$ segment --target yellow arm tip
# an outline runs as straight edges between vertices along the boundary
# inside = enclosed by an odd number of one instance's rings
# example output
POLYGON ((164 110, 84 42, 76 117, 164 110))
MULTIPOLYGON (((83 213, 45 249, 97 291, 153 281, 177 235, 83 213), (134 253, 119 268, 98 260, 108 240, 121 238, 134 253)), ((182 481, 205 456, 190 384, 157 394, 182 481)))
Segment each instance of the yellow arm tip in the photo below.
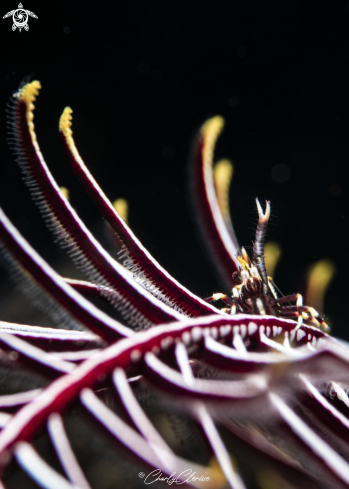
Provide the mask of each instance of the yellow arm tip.
POLYGON ((21 88, 20 89, 17 95, 19 100, 23 101, 28 105, 29 105, 35 101, 40 89, 41 89, 41 83, 37 80, 35 80, 31 82, 26 84, 21 88))
POLYGON ((123 199, 124 198, 119 198, 113 202, 113 206, 116 211, 123 220, 127 223, 128 223, 128 212, 129 208, 127 200, 123 199))
POLYGON ((60 118, 59 123, 59 130, 67 137, 71 137, 72 135, 72 128, 71 130, 72 124, 72 115, 73 111, 70 107, 66 107, 63 112, 60 118))
POLYGON ((28 127, 32 140, 32 142, 37 152, 41 152, 40 151, 36 138, 35 130, 33 120, 34 120, 34 116, 33 112, 35 108, 34 103, 38 95, 41 88, 41 82, 35 80, 22 86, 18 92, 13 96, 22 102, 26 105, 26 116, 28 127))
POLYGON ((270 242, 265 243, 264 251, 265 253, 265 263, 268 275, 272 277, 274 276, 274 273, 277 265, 280 259, 282 252, 280 245, 276 242, 272 241, 268 241, 270 242))
POLYGON ((203 157, 205 165, 212 165, 213 154, 215 145, 218 138, 224 126, 224 119, 220 116, 215 116, 204 123, 201 128, 200 133, 203 140, 203 157))
POLYGON ((64 197, 68 200, 69 200, 69 190, 65 187, 60 187, 60 190, 64 197))
POLYGON ((202 125, 200 133, 206 137, 211 134, 215 134, 218 133, 217 135, 221 132, 224 126, 224 121, 223 117, 217 115, 209 119, 202 125))
POLYGON ((324 259, 319 261, 310 267, 307 274, 306 298, 307 304, 312 306, 321 313, 323 310, 323 306, 324 298, 326 291, 336 272, 336 268, 334 264, 331 260, 324 259))
POLYGON ((213 167, 213 175, 216 193, 218 205, 222 214, 223 218, 226 220, 230 220, 229 203, 229 190, 231 182, 233 175, 233 165, 231 161, 225 159, 220 161, 213 167))
POLYGON ((73 111, 70 107, 66 107, 63 112, 60 118, 59 123, 59 130, 63 135, 65 139, 67 145, 74 158, 82 164, 82 162, 74 141, 73 136, 72 126, 72 122, 73 116, 72 118, 73 111))

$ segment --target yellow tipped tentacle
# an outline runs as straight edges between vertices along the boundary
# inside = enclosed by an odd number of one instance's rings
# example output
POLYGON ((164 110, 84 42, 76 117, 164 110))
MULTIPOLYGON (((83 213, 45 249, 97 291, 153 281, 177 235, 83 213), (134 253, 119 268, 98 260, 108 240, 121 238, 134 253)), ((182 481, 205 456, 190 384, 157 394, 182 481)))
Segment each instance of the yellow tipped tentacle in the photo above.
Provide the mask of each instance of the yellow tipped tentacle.
POLYGON ((224 119, 220 116, 215 116, 205 122, 201 128, 201 135, 203 139, 203 153, 205 166, 210 166, 211 168, 212 163, 214 150, 216 142, 224 126, 224 119))
POLYGON ((66 140, 68 146, 71 152, 76 159, 80 160, 81 158, 76 147, 73 137, 72 124, 72 115, 73 111, 70 107, 66 107, 63 112, 60 118, 59 123, 59 129, 63 134, 66 140))
POLYGON ((66 137, 72 137, 72 128, 71 130, 72 122, 72 110, 70 107, 66 107, 63 112, 60 118, 59 123, 59 130, 63 132, 66 137))
POLYGON ((334 263, 332 261, 324 259, 319 261, 313 265, 308 269, 307 276, 307 280, 306 293, 305 295, 307 304, 311 304, 311 306, 321 314, 323 310, 323 306, 324 298, 326 291, 336 271, 334 263))
POLYGON ((230 222, 231 222, 229 207, 229 190, 233 175, 233 165, 231 161, 225 159, 220 161, 214 166, 213 173, 214 181, 218 205, 224 220, 230 222))
POLYGON ((38 95, 41 88, 41 83, 35 79, 34 81, 23 86, 15 96, 19 98, 18 99, 26 104, 26 116, 29 130, 32 141, 36 151, 41 154, 39 146, 37 142, 34 125, 34 116, 33 112, 35 108, 34 103, 38 95))
POLYGON ((80 167, 84 169, 84 171, 90 175, 91 179, 93 178, 88 169, 84 163, 76 147, 75 142, 73 138, 72 124, 73 116, 72 118, 73 111, 70 107, 66 107, 63 112, 60 118, 59 123, 59 130, 63 135, 66 141, 68 147, 75 160, 80 167))
POLYGON ((29 110, 34 110, 34 102, 36 99, 40 89, 41 89, 41 84, 39 81, 35 80, 31 82, 24 85, 19 91, 17 95, 19 99, 19 100, 24 101, 27 105, 29 110), (31 108, 31 104, 33 105, 31 108))
POLYGON ((65 187, 60 187, 60 190, 64 197, 68 200, 69 200, 69 190, 65 187))
POLYGON ((280 245, 276 242, 272 241, 268 241, 264 246, 264 248, 265 256, 264 256, 267 273, 272 277, 274 276, 274 273, 282 253, 280 245))
POLYGON ((128 224, 128 212, 129 208, 127 200, 126 200, 122 198, 118 198, 120 199, 116 199, 113 203, 113 206, 116 211, 123 220, 128 224))

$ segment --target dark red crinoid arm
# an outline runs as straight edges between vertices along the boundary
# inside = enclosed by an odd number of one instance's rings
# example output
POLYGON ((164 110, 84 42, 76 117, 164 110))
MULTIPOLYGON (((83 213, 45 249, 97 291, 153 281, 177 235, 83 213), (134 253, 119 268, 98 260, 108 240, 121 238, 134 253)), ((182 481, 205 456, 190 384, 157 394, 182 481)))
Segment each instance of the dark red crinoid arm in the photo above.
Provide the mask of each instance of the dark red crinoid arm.
POLYGON ((69 286, 33 249, 19 233, 0 208, 0 250, 9 264, 12 274, 19 280, 25 280, 24 286, 30 291, 33 301, 41 293, 46 301, 46 308, 63 323, 72 320, 75 324, 80 324, 84 327, 93 331, 103 338, 112 341, 133 335, 133 331, 128 328, 101 311, 69 286))
MULTIPOLYGON (((283 487, 315 489, 349 488, 348 357, 348 347, 314 327, 267 315, 227 315, 216 313, 206 317, 186 318, 164 303, 162 293, 180 294, 180 300, 171 306, 178 307, 185 298, 190 303, 186 313, 200 314, 202 304, 166 276, 126 228, 116 225, 135 267, 149 279, 159 283, 159 300, 137 284, 96 242, 59 190, 43 160, 37 144, 32 121, 33 104, 39 85, 34 82, 23 87, 16 96, 12 116, 16 155, 35 198, 61 243, 67 246, 75 262, 82 267, 94 283, 63 279, 42 260, 0 211, 0 246, 13 274, 29 291, 31 298, 47 306, 53 318, 70 327, 89 328, 94 333, 20 325, 0 322, 0 373, 10 378, 0 396, 0 466, 5 485, 17 488, 16 481, 30 479, 40 487, 65 489, 120 486, 120 480, 133 487, 141 487, 159 471, 165 477, 176 476, 184 486, 244 489, 248 487, 283 487), (105 297, 128 311, 128 322, 141 326, 158 325, 146 331, 135 333, 99 310, 82 295, 99 297, 101 289, 105 297), (99 465, 91 471, 91 452, 96 454, 99 465), (209 480, 187 478, 188 471, 209 480), (165 277, 167 285, 162 290, 160 282, 165 277), (101 484, 103 474, 111 478, 101 484)), ((219 213, 210 170, 214 144, 222 125, 221 118, 213 118, 203 126, 194 150, 194 177, 200 212, 207 212, 206 232, 227 280, 236 268, 236 245, 224 235, 230 222, 219 213)), ((84 166, 80 167, 85 183, 100 207, 108 214, 110 204, 84 166)), ((73 164, 78 164, 79 157, 74 146, 70 148, 73 164)))
POLYGON ((142 283, 155 297, 190 316, 194 317, 216 313, 217 309, 211 306, 190 292, 166 272, 144 247, 124 221, 115 210, 111 203, 85 165, 76 147, 72 134, 71 124, 72 118, 72 108, 66 107, 61 117, 59 129, 73 169, 103 215, 117 235, 123 247, 124 265, 133 272, 138 282, 142 283))
POLYGON ((232 273, 240 268, 237 258, 239 248, 235 235, 231 229, 229 232, 218 205, 212 173, 213 158, 213 154, 216 141, 223 127, 224 122, 221 117, 217 116, 207 121, 201 128, 193 147, 191 159, 191 197, 193 204, 195 215, 201 232, 203 245, 207 248, 209 258, 213 263, 215 271, 219 280, 223 283, 226 288, 231 289, 233 284, 232 277, 232 273))
POLYGON ((39 148, 34 130, 33 118, 34 102, 41 86, 37 80, 23 86, 14 96, 11 114, 11 134, 13 138, 12 146, 25 179, 34 199, 61 246, 65 248, 75 263, 89 278, 92 282, 112 289, 118 293, 111 296, 106 291, 106 297, 110 299, 118 309, 129 324, 140 328, 182 318, 182 315, 156 299, 146 290, 134 281, 120 264, 113 260, 92 235, 80 219, 72 207, 59 189, 44 160, 39 148))
MULTIPOLYGON (((148 390, 154 384, 165 402, 168 396, 169 405, 201 422, 207 439, 214 451, 218 446, 221 466, 232 488, 246 488, 241 478, 237 475, 214 424, 219 424, 226 440, 230 439, 234 446, 243 447, 244 453, 261 456, 265 465, 281 475, 287 476, 294 487, 347 487, 348 463, 306 423, 287 401, 293 396, 302 394, 299 399, 306 401, 312 396, 313 419, 323 415, 324 409, 332 409, 331 436, 335 437, 337 430, 347 429, 344 417, 336 416, 336 409, 329 407, 313 385, 323 383, 330 376, 342 381, 347 377, 349 370, 346 350, 325 334, 309 326, 302 326, 294 335, 294 342, 302 348, 286 348, 284 353, 256 353, 244 351, 239 354, 229 346, 236 335, 259 346, 265 337, 270 347, 281 345, 274 340, 291 339, 295 322, 272 317, 238 315, 227 319, 215 316, 160 326, 134 336, 108 348, 55 381, 9 420, 0 435, 0 462, 5 466, 10 450, 28 475, 42 484, 58 474, 50 467, 40 471, 43 461, 29 442, 47 420, 51 439, 61 460, 64 455, 57 430, 64 430, 64 424, 54 419, 54 414, 66 410, 71 402, 80 398, 81 405, 113 439, 123 446, 124 453, 132 457, 139 467, 146 465, 148 472, 156 468, 166 474, 187 468, 189 464, 176 456, 143 414, 127 383, 125 372, 130 368, 148 379, 148 390), (226 368, 230 361, 230 351, 250 368, 252 375, 239 379, 234 378, 240 369, 232 364, 234 375, 232 380, 208 380, 180 373, 167 363, 175 351, 181 365, 179 346, 185 351, 190 349, 199 359, 202 351, 215 351, 216 356, 203 355, 207 364, 218 368, 217 355, 225 358, 226 368), (261 419, 270 432, 279 431, 283 436, 283 447, 300 452, 306 465, 316 469, 316 474, 298 465, 275 449, 272 443, 250 428, 250 423, 258 423, 261 419), (126 421, 97 398, 91 389, 111 375, 119 399, 128 417, 126 421), (319 351, 311 352, 306 347, 310 338, 319 351), (296 380, 301 374, 301 382, 296 380)), ((71 480, 74 475, 65 467, 66 476, 71 480)), ((67 462, 74 463, 73 453, 67 462)), ((198 469, 193 461, 189 466, 198 469)))

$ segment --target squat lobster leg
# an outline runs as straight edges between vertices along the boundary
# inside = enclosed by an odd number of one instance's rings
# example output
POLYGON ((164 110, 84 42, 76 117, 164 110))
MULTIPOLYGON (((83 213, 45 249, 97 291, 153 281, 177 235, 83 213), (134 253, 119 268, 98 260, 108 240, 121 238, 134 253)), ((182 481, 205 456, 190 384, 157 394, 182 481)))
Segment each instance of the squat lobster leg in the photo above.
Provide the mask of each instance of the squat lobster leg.
POLYGON ((274 306, 278 306, 278 304, 288 302, 296 301, 296 306, 283 306, 279 311, 280 314, 284 309, 289 310, 289 307, 293 307, 297 310, 297 314, 298 320, 296 330, 298 330, 300 326, 301 326, 303 322, 303 318, 302 313, 304 307, 303 304, 303 299, 302 295, 298 293, 299 294, 296 294, 285 296, 281 298, 273 300, 270 301, 270 305, 274 306))
POLYGON ((211 296, 204 299, 207 302, 213 302, 218 300, 222 300, 223 302, 229 306, 232 306, 233 302, 233 301, 230 297, 225 294, 221 293, 216 293, 211 296))
POLYGON ((216 293, 204 300, 208 302, 213 302, 221 299, 228 307, 221 310, 232 315, 237 313, 271 315, 278 317, 297 319, 295 326, 296 331, 302 326, 303 322, 322 329, 327 332, 330 328, 314 308, 303 305, 303 298, 301 294, 293 294, 277 298, 277 288, 273 282, 272 278, 267 275, 264 257, 264 241, 268 222, 270 215, 270 202, 266 203, 265 214, 257 198, 256 201, 259 217, 256 231, 255 240, 253 244, 253 257, 251 260, 246 250, 242 247, 240 255, 237 258, 240 265, 239 270, 233 273, 233 279, 236 284, 232 290, 232 296, 230 297, 222 293, 216 293), (289 304, 293 302, 297 304, 289 304))
POLYGON ((235 288, 234 286, 233 290, 233 294, 234 294, 231 298, 225 294, 221 293, 216 293, 211 296, 204 299, 207 302, 213 302, 218 300, 222 300, 225 304, 229 306, 228 308, 222 308, 221 311, 225 312, 231 315, 233 315, 237 313, 238 306, 240 311, 243 311, 243 305, 239 297, 237 291, 234 295, 235 288), (238 303, 241 302, 241 304, 238 303))

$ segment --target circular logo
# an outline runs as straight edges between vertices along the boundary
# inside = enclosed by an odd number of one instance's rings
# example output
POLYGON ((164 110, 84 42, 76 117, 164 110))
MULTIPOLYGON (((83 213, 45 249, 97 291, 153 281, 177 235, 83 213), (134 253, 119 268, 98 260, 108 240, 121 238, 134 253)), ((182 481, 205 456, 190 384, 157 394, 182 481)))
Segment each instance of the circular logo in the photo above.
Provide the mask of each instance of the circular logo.
POLYGON ((17 28, 22 28, 27 24, 28 20, 28 15, 25 9, 18 9, 14 11, 13 17, 13 21, 17 28))

